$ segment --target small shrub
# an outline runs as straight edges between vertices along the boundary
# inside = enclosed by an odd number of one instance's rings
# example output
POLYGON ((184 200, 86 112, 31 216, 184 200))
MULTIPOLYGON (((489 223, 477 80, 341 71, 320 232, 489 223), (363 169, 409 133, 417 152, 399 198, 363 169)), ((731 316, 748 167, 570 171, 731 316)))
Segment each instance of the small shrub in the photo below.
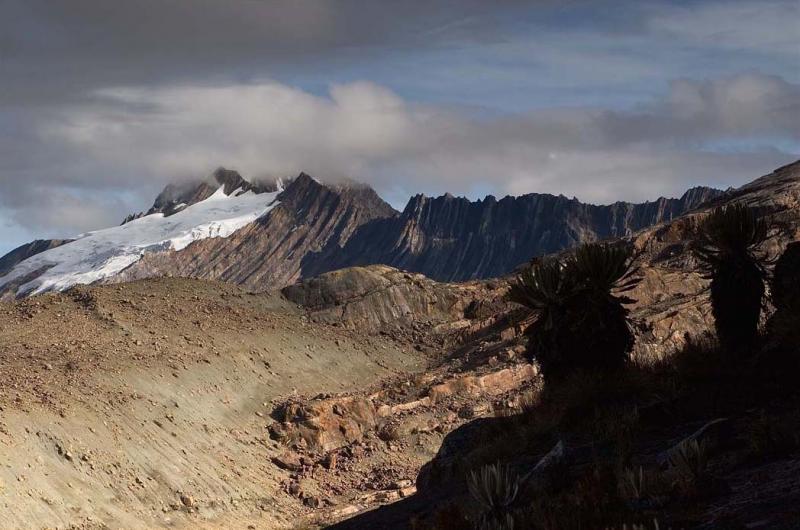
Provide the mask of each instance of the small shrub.
POLYGON ((682 441, 675 449, 669 458, 670 467, 675 474, 675 485, 687 496, 694 496, 708 481, 708 465, 706 444, 704 440, 691 439, 682 441))
POLYGON ((520 488, 520 477, 508 467, 499 463, 484 466, 476 472, 472 470, 468 479, 468 488, 471 495, 480 506, 481 510, 478 528, 504 528, 513 529, 513 518, 511 514, 512 505, 516 501, 520 488), (504 524, 511 520, 512 527, 491 525, 504 524))
POLYGON ((490 519, 481 522, 476 526, 477 530, 515 530, 515 519, 513 515, 507 512, 506 514, 490 519))
MULTIPOLYGON (((629 525, 624 523, 620 528, 620 530, 660 530, 659 520, 655 519, 652 521, 652 525, 646 524, 638 524, 634 523, 629 525)), ((617 530, 613 527, 609 527, 605 530, 617 530)))
POLYGON ((628 468, 623 471, 623 479, 621 482, 621 488, 623 496, 628 499, 639 501, 645 498, 647 490, 647 484, 643 466, 639 466, 638 473, 636 470, 628 468))
POLYGON ((627 506, 635 511, 657 508, 663 506, 668 500, 673 488, 673 484, 665 474, 655 469, 648 469, 641 466, 637 468, 624 468, 619 475, 618 484, 621 498, 626 501, 627 506))

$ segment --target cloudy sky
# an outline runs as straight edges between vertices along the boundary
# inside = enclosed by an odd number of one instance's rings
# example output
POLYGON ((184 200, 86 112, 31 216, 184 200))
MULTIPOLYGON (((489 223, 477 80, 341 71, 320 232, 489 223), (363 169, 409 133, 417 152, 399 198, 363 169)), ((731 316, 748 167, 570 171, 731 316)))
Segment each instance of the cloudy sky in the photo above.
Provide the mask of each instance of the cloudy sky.
POLYGON ((303 170, 325 180, 347 176, 370 184, 399 209, 411 194, 450 192, 471 197, 539 192, 559 193, 601 203, 679 195, 690 185, 736 186, 800 157, 800 3, 796 0, 700 1, 330 0, 0 0, 0 254, 32 238, 66 236, 118 223, 128 212, 145 209, 165 182, 203 176, 220 165, 240 170, 245 177, 288 176, 303 170))

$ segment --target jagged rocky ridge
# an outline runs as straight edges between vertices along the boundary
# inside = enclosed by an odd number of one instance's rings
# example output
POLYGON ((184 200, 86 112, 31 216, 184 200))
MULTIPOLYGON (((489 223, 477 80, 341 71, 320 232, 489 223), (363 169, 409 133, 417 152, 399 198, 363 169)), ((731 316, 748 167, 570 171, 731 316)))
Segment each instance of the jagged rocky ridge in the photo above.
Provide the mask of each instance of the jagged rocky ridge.
POLYGON ((449 195, 433 198, 420 195, 413 197, 401 215, 363 228, 347 244, 334 267, 380 263, 423 274, 440 281, 455 281, 502 276, 535 256, 556 252, 583 242, 625 236, 639 230, 674 218, 721 194, 718 190, 707 188, 692 188, 679 199, 661 198, 655 201, 638 204, 619 202, 605 206, 586 204, 574 199, 544 194, 530 194, 517 197, 508 196, 498 201, 493 195, 475 202, 449 195))
POLYGON ((639 204, 621 202, 599 207, 561 196, 535 194, 497 199, 491 196, 475 202, 449 195, 434 198, 418 195, 411 199, 403 212, 397 212, 367 186, 353 182, 322 183, 304 173, 285 182, 250 183, 234 171, 220 168, 205 181, 167 186, 146 213, 129 216, 124 223, 155 213, 168 217, 206 200, 221 188, 225 195, 274 193, 282 189, 269 213, 226 237, 203 238, 179 250, 153 248, 119 274, 101 281, 122 281, 157 276, 180 276, 224 280, 258 290, 281 288, 302 279, 349 266, 382 264, 425 275, 439 281, 459 281, 504 275, 533 257, 569 248, 580 242, 623 236, 676 217, 723 193, 709 188, 694 188, 678 199, 660 199, 639 204))

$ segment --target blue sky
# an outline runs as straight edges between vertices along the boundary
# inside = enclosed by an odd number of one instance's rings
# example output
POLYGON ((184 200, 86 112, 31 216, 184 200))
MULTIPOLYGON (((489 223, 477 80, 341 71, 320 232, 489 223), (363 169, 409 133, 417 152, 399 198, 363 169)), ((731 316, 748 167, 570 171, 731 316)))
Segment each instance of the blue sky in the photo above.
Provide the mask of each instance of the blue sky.
POLYGON ((652 199, 662 195, 679 195, 691 185, 737 186, 800 156, 800 6, 795 0, 662 2, 450 1, 407 2, 196 0, 131 0, 123 4, 91 0, 9 0, 0 7, 0 226, 0 253, 36 237, 64 237, 117 223, 129 212, 145 209, 168 181, 202 177, 220 165, 238 169, 247 177, 287 176, 305 170, 324 180, 348 177, 371 184, 398 209, 414 193, 452 193, 472 197, 539 192, 560 193, 593 202, 652 199))

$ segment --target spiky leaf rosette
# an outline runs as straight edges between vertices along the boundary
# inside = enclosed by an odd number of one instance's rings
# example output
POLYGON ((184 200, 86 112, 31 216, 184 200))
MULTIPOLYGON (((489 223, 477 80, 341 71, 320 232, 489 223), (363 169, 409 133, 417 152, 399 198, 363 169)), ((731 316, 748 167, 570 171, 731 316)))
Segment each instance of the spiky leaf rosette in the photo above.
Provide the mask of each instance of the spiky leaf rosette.
POLYGON ((599 292, 611 293, 611 291, 624 292, 633 289, 640 280, 632 275, 636 272, 632 266, 632 251, 629 246, 620 244, 607 244, 591 243, 583 245, 577 249, 573 258, 568 262, 570 267, 575 269, 574 274, 586 288, 599 292))
POLYGON ((564 272, 564 265, 556 259, 549 259, 534 265, 520 274, 515 282, 511 284, 508 294, 508 299, 527 307, 534 311, 547 311, 563 304, 566 299, 574 292, 575 286, 564 272))
POLYGON ((768 223, 758 216, 754 210, 742 204, 734 204, 715 209, 702 224, 699 237, 692 246, 694 253, 705 267, 711 281, 710 292, 716 331, 722 345, 731 353, 744 351, 751 347, 758 335, 758 326, 765 293, 766 272, 755 250, 767 237, 768 223))
POLYGON ((508 466, 499 463, 483 466, 479 470, 470 472, 467 482, 469 492, 481 509, 480 519, 477 528, 485 529, 496 528, 513 528, 513 519, 510 512, 511 508, 517 497, 521 486, 521 481, 518 475, 508 466))
POLYGON ((696 256, 704 263, 711 273, 717 268, 735 259, 743 259, 748 258, 755 261, 754 249, 766 239, 768 228, 767 222, 756 214, 755 210, 739 203, 717 208, 705 219, 700 228, 700 233, 692 248, 696 256))

